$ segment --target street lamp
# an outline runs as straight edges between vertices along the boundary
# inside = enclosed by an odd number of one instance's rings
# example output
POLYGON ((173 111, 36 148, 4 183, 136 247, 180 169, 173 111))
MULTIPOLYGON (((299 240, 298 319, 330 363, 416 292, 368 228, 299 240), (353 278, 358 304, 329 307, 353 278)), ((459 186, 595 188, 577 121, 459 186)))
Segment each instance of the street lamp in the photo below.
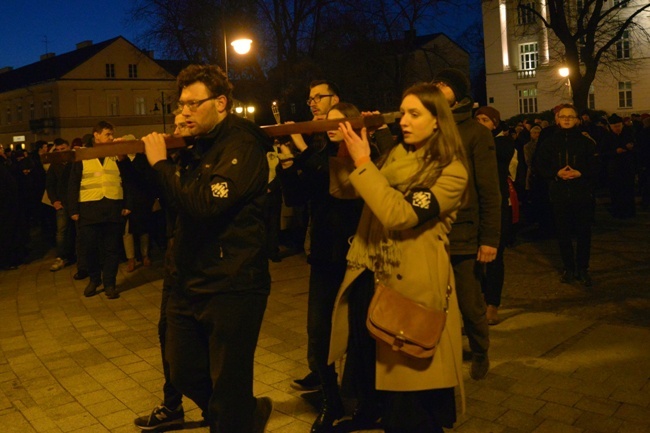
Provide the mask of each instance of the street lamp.
POLYGON ((563 67, 559 68, 558 72, 561 77, 565 78, 569 76, 570 71, 568 67, 563 67))
MULTIPOLYGON (((246 54, 250 51, 252 42, 254 42, 250 39, 244 39, 238 39, 231 42, 232 47, 236 53, 242 55, 246 54)), ((228 79, 228 47, 226 34, 224 29, 223 39, 224 41, 224 54, 225 74, 228 79)))

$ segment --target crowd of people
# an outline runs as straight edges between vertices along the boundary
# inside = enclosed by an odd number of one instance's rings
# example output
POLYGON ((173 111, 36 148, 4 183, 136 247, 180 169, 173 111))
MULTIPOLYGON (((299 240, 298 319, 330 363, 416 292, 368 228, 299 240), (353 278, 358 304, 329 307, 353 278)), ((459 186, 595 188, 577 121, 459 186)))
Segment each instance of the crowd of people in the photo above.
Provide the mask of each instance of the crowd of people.
POLYGON ((456 419, 456 391, 464 408, 462 327, 469 343, 470 378, 481 381, 489 371, 490 326, 498 324, 506 264, 503 251, 514 243, 521 223, 535 223, 540 233, 557 237, 561 259, 561 281, 590 287, 589 260, 596 191, 609 189, 611 197, 610 213, 619 219, 635 216, 637 187, 642 206, 650 205, 650 115, 593 119, 568 103, 554 107, 555 124, 532 118, 509 126, 493 106, 475 108, 466 76, 456 68, 439 70, 432 82, 416 84, 403 91, 398 123, 354 130, 346 119, 372 115, 345 101, 335 83, 323 79, 310 83, 307 102, 315 120, 340 120, 339 127, 326 133, 296 134, 274 144, 258 126, 231 113, 233 86, 218 67, 191 65, 177 76, 179 98, 173 135, 186 137, 188 147, 168 153, 165 134, 152 133, 144 137, 145 154, 107 156, 75 162, 41 163, 41 154, 134 139, 132 135, 115 139, 115 126, 102 120, 86 137, 36 144, 34 153, 0 148, 0 213, 3 223, 0 263, 3 269, 14 269, 27 259, 30 229, 37 225, 57 248, 52 273, 76 263, 75 279, 89 279, 83 295, 90 298, 103 291, 108 300, 121 297, 115 280, 120 260, 128 273, 152 263, 149 251, 154 240, 165 253, 159 332, 164 375, 163 402, 134 423, 143 430, 168 428, 183 424, 183 395, 195 401, 212 433, 262 433, 273 410, 269 397, 253 397, 254 354, 271 285, 268 260, 279 260, 281 203, 306 210, 305 236, 310 267, 307 326, 309 374, 291 384, 298 390, 319 392, 320 405, 310 432, 323 433, 380 428, 389 433, 436 433, 452 427, 456 419), (433 355, 415 356, 403 346, 420 345, 405 324, 392 345, 375 336, 368 322, 368 309, 378 301, 379 287, 431 311, 444 312, 444 325, 436 335, 433 355), (356 399, 356 410, 347 418, 343 397, 356 399), (336 372, 336 361, 345 356, 345 370, 336 372))

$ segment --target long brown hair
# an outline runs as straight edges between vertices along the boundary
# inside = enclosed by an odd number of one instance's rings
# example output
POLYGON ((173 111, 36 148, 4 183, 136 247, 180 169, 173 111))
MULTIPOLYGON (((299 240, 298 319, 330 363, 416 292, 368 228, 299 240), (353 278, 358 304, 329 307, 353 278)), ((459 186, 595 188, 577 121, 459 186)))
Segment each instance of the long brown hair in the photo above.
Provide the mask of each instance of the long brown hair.
POLYGON ((437 129, 431 136, 425 144, 424 164, 412 178, 409 189, 417 185, 429 188, 435 184, 443 169, 456 159, 460 160, 467 168, 465 153, 455 121, 447 100, 443 94, 436 85, 427 83, 414 84, 403 92, 402 99, 409 95, 417 97, 426 109, 437 118, 437 129))

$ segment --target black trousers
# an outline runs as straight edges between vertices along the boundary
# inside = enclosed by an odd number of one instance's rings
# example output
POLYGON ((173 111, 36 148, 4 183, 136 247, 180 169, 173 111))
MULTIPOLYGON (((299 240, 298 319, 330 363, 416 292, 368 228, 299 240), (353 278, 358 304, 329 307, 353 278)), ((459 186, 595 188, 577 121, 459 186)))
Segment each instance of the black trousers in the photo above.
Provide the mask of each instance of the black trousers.
POLYGON ((307 317, 308 351, 308 361, 310 370, 318 373, 322 376, 327 367, 330 340, 332 316, 335 300, 346 270, 346 262, 340 263, 315 263, 311 265, 309 284, 309 291, 307 317))
POLYGON ((80 225, 80 237, 81 255, 84 258, 88 273, 92 282, 106 286, 115 286, 120 254, 122 245, 122 223, 107 222, 96 224, 80 225))
POLYGON ((207 417, 211 425, 211 429, 220 433, 252 433, 256 400, 253 394, 253 376, 254 354, 267 301, 267 295, 241 293, 201 295, 185 294, 175 290, 168 299, 167 311, 166 357, 170 365, 171 380, 175 388, 194 401, 207 417))
POLYGON ((594 205, 593 201, 564 201, 553 203, 553 209, 556 228, 556 235, 558 242, 564 269, 571 272, 578 271, 583 271, 589 268, 591 237, 591 228, 593 223, 594 213, 594 205), (575 256, 572 240, 575 235, 576 241, 575 256))
POLYGON ((470 255, 452 255, 451 258, 456 284, 456 290, 460 311, 462 315, 464 329, 467 336, 472 353, 477 354, 484 354, 488 352, 489 346, 489 329, 486 314, 486 304, 482 293, 480 281, 484 272, 483 266, 476 261, 476 254, 470 255))
POLYGON ((164 376, 163 395, 164 393, 163 404, 172 410, 178 407, 182 402, 182 393, 175 388, 171 382, 170 366, 165 355, 167 334, 167 315, 166 311, 169 298, 172 292, 174 279, 176 275, 173 259, 172 247, 174 238, 170 238, 167 243, 166 253, 164 259, 164 274, 160 312, 160 316, 158 324, 158 329, 163 369, 164 376))

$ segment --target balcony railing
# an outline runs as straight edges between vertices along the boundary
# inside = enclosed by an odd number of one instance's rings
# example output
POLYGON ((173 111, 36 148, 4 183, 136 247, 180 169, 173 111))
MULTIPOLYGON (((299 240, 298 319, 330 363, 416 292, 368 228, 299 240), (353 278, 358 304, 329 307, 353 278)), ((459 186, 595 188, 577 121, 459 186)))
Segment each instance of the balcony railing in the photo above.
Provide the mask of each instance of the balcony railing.
POLYGON ((534 69, 530 70, 523 70, 517 71, 517 78, 520 79, 526 79, 535 78, 536 76, 536 71, 537 70, 534 69))

